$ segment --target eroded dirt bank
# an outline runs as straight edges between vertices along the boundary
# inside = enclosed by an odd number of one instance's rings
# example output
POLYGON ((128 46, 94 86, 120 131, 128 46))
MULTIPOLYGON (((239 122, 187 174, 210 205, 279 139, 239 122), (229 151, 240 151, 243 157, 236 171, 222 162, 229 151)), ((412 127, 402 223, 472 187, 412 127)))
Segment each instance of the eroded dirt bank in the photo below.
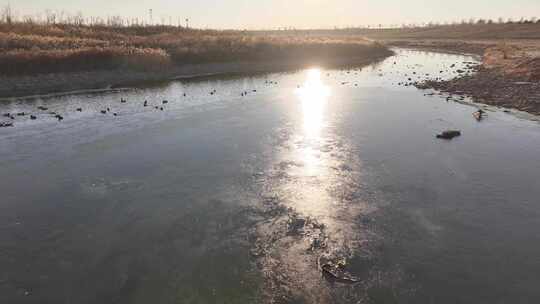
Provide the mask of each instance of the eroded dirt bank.
MULTIPOLYGON (((472 97, 476 102, 508 108, 513 108, 535 114, 540 114, 540 48, 538 43, 526 42, 494 45, 494 43, 474 44, 445 42, 440 44, 434 43, 422 45, 440 49, 476 53, 483 47, 482 64, 476 68, 476 73, 463 75, 449 81, 428 80, 414 84, 420 89, 436 89, 451 94, 472 97)), ((409 46, 418 46, 418 44, 409 44, 409 46)))

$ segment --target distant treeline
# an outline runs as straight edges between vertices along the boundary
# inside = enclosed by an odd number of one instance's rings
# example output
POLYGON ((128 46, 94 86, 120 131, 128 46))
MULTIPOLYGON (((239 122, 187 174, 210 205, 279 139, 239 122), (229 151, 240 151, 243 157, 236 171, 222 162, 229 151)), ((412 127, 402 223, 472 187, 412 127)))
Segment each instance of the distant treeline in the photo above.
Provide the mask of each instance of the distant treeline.
MULTIPOLYGON (((183 28, 189 28, 189 18, 174 16, 166 16, 154 17, 150 9, 148 16, 140 17, 107 16, 107 17, 86 16, 81 13, 73 14, 63 11, 46 10, 39 14, 30 15, 28 14, 16 14, 9 4, 0 9, 0 24, 22 23, 46 25, 76 25, 116 27, 149 27, 162 26, 183 28)), ((540 24, 540 19, 537 17, 523 17, 519 19, 507 18, 500 17, 496 19, 482 18, 471 18, 452 21, 433 21, 420 23, 382 24, 343 27, 339 28, 327 29, 328 30, 347 30, 352 31, 357 30, 390 29, 404 29, 427 28, 443 26, 472 25, 517 24, 540 24)), ((276 29, 270 29, 266 31, 306 31, 296 29, 292 27, 279 27, 276 29)), ((308 31, 317 30, 318 29, 312 29, 308 31)))

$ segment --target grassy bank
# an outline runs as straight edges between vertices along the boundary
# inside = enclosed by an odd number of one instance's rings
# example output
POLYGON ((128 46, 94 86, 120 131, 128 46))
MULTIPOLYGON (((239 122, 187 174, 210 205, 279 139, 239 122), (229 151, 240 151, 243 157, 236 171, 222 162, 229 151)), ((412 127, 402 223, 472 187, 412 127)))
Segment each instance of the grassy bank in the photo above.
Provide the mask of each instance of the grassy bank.
POLYGON ((367 41, 360 36, 348 35, 260 35, 251 32, 199 30, 168 26, 96 26, 59 24, 55 25, 20 23, 0 24, 0 75, 33 75, 42 73, 72 72, 125 69, 148 71, 163 70, 187 64, 248 61, 289 60, 314 61, 324 61, 330 58, 368 56, 385 51, 383 46, 367 41))

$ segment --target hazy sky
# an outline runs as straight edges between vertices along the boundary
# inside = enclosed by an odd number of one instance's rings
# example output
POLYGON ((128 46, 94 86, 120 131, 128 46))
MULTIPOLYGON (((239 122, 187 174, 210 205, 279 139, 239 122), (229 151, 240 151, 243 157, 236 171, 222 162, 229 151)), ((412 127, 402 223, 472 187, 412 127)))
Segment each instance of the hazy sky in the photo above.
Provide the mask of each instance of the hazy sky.
MULTIPOLYGON (((474 17, 491 18, 495 19, 501 17, 518 19, 522 17, 530 17, 540 14, 540 0, 226 0, 156 0, 144 1, 122 0, 11 0, 11 5, 18 14, 33 14, 48 10, 62 10, 72 13, 82 12, 86 16, 105 16, 118 15, 129 17, 148 18, 150 8, 153 9, 154 21, 169 20, 169 16, 176 23, 179 18, 190 18, 193 25, 197 27, 226 28, 261 28, 292 27, 303 28, 343 26, 354 26, 370 24, 391 24, 414 23, 433 21, 451 21, 474 17)), ((0 4, 6 5, 9 0, 0 0, 0 4)))

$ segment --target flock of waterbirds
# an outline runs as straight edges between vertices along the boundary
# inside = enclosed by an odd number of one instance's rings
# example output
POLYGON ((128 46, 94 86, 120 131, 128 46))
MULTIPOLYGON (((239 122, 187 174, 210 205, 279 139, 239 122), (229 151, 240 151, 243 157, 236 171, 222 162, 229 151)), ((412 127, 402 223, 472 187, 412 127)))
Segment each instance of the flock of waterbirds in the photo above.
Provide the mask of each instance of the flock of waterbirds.
MULTIPOLYGON (((393 84, 400 86, 415 86, 425 81, 443 81, 442 75, 446 72, 450 72, 459 75, 466 76, 473 72, 477 65, 475 62, 463 62, 464 68, 457 68, 457 64, 453 64, 448 67, 444 67, 446 71, 441 69, 438 73, 442 76, 433 76, 429 73, 421 73, 414 69, 421 65, 406 65, 407 72, 402 72, 402 74, 396 74, 403 80, 393 84)), ((0 122, 0 128, 7 127, 14 127, 14 122, 18 117, 22 118, 27 117, 31 120, 36 120, 40 117, 53 117, 58 121, 64 120, 64 115, 50 110, 44 106, 38 106, 36 112, 30 113, 25 112, 9 113, 2 114, 3 118, 8 120, 4 122, 0 122)), ((169 101, 165 100, 151 105, 146 99, 141 105, 143 108, 150 107, 158 111, 165 111, 169 101)), ((120 114, 109 106, 99 110, 99 114, 117 116, 120 114)), ((240 93, 240 97, 245 97, 252 93, 256 93, 257 89, 245 90, 240 93)), ((446 100, 464 101, 465 96, 459 96, 459 99, 453 99, 452 96, 447 96, 446 100)), ((358 74, 360 69, 342 71, 342 73, 349 74, 353 73, 358 74)), ((278 81, 269 80, 265 80, 265 85, 277 85, 278 81)), ((342 86, 353 84, 349 81, 337 81, 342 86)), ((121 104, 127 104, 128 100, 122 97, 119 102, 121 104)), ((212 89, 208 94, 215 95, 218 93, 216 89, 212 89)), ((75 108, 75 112, 83 112, 83 107, 75 108)), ((379 69, 379 76, 384 76, 383 71, 379 69)), ((398 65, 397 61, 393 61, 393 66, 398 65)), ((327 73, 326 76, 331 77, 331 73, 327 73)), ((358 83, 354 83, 354 87, 358 87, 358 83)), ((186 92, 181 95, 186 98, 186 92)), ((435 95, 433 92, 425 95, 435 95)), ((297 88, 299 88, 303 85, 298 85, 297 88)))
MULTIPOLYGON (((33 112, 32 114, 25 112, 9 113, 5 113, 1 116, 11 121, 0 122, 0 128, 7 127, 14 127, 14 122, 17 117, 29 117, 30 120, 36 120, 40 117, 53 117, 59 121, 64 120, 64 115, 58 113, 54 111, 49 111, 49 108, 42 106, 37 106, 37 112, 33 112)), ((152 105, 146 100, 142 103, 142 107, 153 107, 155 110, 164 111, 166 110, 166 106, 170 102, 167 100, 163 100, 157 104, 152 105)), ((119 112, 115 111, 109 106, 99 110, 99 113, 106 115, 109 114, 113 116, 119 116, 119 112)), ((242 91, 240 95, 242 97, 248 96, 250 92, 256 93, 258 91, 255 89, 248 91, 242 91)), ((128 100, 122 97, 119 102, 121 104, 127 104, 128 100)), ((217 94, 217 90, 215 88, 208 94, 213 95, 217 94)), ((277 82, 271 81, 266 81, 265 84, 277 84, 277 82)), ((75 110, 77 112, 83 112, 83 108, 80 107, 75 110)), ((187 93, 183 93, 182 96, 187 97, 187 93)))

